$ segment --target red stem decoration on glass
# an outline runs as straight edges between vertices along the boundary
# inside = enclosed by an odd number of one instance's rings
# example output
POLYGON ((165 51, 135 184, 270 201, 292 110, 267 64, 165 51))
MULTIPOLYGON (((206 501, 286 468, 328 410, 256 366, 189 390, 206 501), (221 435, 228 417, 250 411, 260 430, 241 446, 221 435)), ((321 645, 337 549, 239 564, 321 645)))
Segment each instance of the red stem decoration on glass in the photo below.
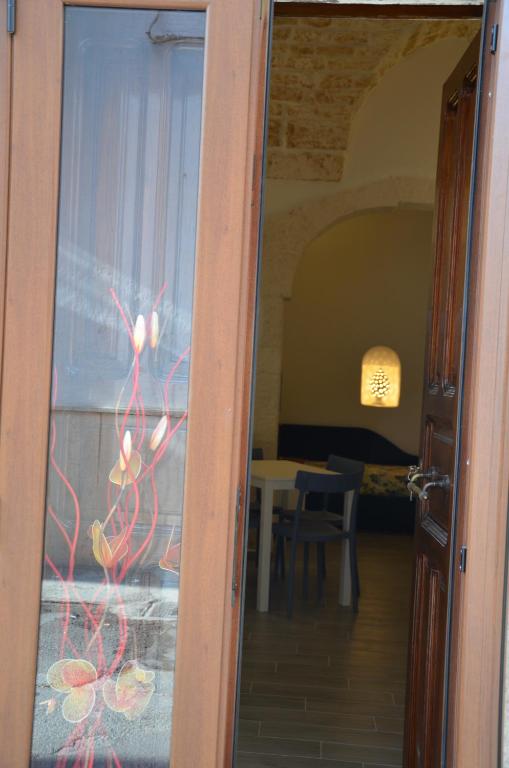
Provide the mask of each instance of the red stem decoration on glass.
MULTIPOLYGON (((140 716, 149 702, 155 688, 153 671, 143 669, 137 661, 126 658, 130 629, 122 589, 134 567, 148 557, 158 524, 160 505, 155 470, 167 453, 171 441, 187 418, 187 411, 179 415, 172 424, 169 395, 170 384, 190 351, 189 347, 180 355, 166 376, 163 387, 163 408, 159 422, 147 441, 147 416, 141 389, 140 358, 146 346, 156 351, 160 339, 158 309, 167 286, 165 282, 155 299, 147 323, 141 314, 133 324, 114 290, 110 288, 110 294, 128 338, 133 357, 131 369, 126 384, 130 383, 130 390, 119 426, 121 405, 119 400, 114 414, 118 443, 118 458, 106 481, 105 494, 107 509, 103 523, 97 520, 88 529, 84 532, 79 498, 69 478, 56 459, 57 431, 55 412, 58 396, 58 372, 54 370, 49 454, 51 467, 63 485, 72 508, 71 527, 66 526, 54 507, 48 504, 48 519, 52 521, 64 544, 67 560, 65 567, 60 567, 47 553, 44 560, 61 588, 59 657, 47 672, 48 683, 53 690, 63 695, 62 716, 75 725, 59 752, 54 768, 93 768, 98 763, 123 768, 102 719, 106 707, 132 720, 140 716), (85 597, 84 585, 78 586, 75 574, 80 535, 87 540, 101 574, 96 590, 85 597), (136 547, 133 538, 140 515, 140 488, 147 479, 152 501, 151 520, 143 539, 136 547), (119 639, 108 647, 104 633, 108 611, 116 617, 119 639), (71 620, 78 612, 82 623, 82 636, 77 631, 70 638, 71 620), (99 756, 95 743, 98 732, 103 738, 108 753, 99 756), (143 463, 141 452, 151 457, 143 463), (133 422, 133 433, 128 427, 133 422), (117 673, 116 684, 112 679, 117 673)), ((57 706, 54 698, 46 702, 49 712, 57 706)), ((175 529, 174 525, 169 539, 171 544, 175 529)))

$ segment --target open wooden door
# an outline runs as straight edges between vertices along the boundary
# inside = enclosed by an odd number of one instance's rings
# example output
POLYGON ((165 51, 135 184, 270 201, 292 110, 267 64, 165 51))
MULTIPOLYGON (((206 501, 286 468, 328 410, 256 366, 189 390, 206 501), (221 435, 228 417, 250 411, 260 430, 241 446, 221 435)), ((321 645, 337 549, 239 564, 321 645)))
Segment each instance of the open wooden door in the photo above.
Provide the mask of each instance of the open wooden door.
POLYGON ((446 669, 448 613, 452 586, 450 573, 455 512, 456 460, 459 442, 459 411, 461 399, 461 372, 464 326, 464 299, 466 276, 472 161, 478 75, 479 41, 477 36, 444 86, 443 93, 437 184, 434 240, 435 260, 422 420, 421 466, 410 469, 409 488, 418 498, 415 541, 416 557, 406 721, 405 764, 406 768, 439 768, 442 758, 445 707, 444 688, 446 669))
MULTIPOLYGON (((244 495, 261 167, 261 131, 269 4, 253 0, 46 0, 21 0, 18 4, 10 86, 4 88, 9 69, 2 69, 0 95, 2 111, 12 93, 9 120, 11 128, 9 205, 5 316, 0 447, 0 550, 1 658, 6 660, 0 695, 1 764, 13 768, 155 768, 222 768, 231 761, 236 636, 238 631, 235 531, 239 499, 244 495)), ((0 187, 0 235, 3 230, 4 194, 0 187)), ((8 64, 9 45, 4 40, 0 53, 8 64)))
POLYGON ((477 40, 444 86, 435 219, 435 275, 428 347, 422 429, 421 466, 410 471, 410 487, 420 497, 416 534, 416 562, 406 715, 404 768, 495 768, 499 763, 499 723, 500 671, 508 485, 508 285, 507 220, 508 210, 509 153, 507 140, 509 57, 508 3, 495 1, 487 3, 480 54, 477 40))

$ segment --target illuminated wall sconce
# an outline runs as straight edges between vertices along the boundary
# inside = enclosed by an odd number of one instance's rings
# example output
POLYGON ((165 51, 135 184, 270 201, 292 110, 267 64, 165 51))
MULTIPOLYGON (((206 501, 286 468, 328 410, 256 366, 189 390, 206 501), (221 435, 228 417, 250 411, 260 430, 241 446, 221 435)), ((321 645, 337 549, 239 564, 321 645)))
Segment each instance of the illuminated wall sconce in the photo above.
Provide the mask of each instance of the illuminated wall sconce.
POLYGON ((400 396, 401 372, 401 364, 398 354, 390 348, 383 346, 377 346, 369 349, 364 355, 362 361, 361 390, 361 404, 366 406, 381 407, 398 407, 400 396))

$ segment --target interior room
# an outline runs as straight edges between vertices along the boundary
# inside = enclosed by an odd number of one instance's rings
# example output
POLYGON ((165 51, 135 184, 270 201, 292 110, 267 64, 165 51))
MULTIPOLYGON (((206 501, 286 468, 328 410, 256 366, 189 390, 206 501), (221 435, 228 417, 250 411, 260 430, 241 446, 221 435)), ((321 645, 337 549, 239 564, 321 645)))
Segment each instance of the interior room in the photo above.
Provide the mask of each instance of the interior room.
POLYGON ((249 535, 246 544, 244 625, 236 767, 251 768, 402 766, 406 668, 413 566, 414 505, 406 488, 409 465, 418 465, 427 328, 433 270, 433 223, 442 87, 480 28, 478 20, 296 17, 276 15, 274 22, 270 88, 252 447, 249 535), (295 490, 296 472, 284 477, 286 461, 297 462, 305 475, 295 490), (307 539, 295 533, 319 522, 319 532, 307 539), (350 485, 337 481, 338 475, 350 478, 350 485), (265 523, 270 504, 270 525, 265 523))

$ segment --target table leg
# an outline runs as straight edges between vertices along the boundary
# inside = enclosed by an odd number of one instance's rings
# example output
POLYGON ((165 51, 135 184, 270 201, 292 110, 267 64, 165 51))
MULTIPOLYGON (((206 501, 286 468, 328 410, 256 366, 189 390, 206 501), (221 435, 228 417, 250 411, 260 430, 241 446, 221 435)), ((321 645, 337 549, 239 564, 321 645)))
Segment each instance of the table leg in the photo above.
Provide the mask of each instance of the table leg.
POLYGON ((261 487, 260 535, 257 586, 257 610, 261 612, 267 612, 269 608, 270 576, 272 535, 273 493, 271 485, 267 483, 261 487))
MULTIPOLYGON (((340 581, 339 586, 339 604, 342 606, 350 606, 351 602, 351 592, 352 588, 351 581, 350 563, 349 544, 347 540, 344 540, 341 545, 340 581)), ((351 491, 345 494, 344 517, 344 529, 349 530, 351 519, 351 513, 354 496, 355 491, 351 491)))

